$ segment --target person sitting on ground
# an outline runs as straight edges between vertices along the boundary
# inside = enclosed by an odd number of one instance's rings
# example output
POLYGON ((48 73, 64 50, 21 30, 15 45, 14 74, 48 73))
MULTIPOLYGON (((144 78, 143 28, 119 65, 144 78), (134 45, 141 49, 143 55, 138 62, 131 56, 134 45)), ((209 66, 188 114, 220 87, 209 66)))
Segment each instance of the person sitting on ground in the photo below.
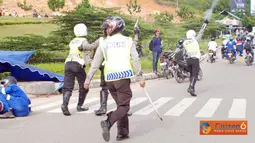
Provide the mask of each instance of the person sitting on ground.
POLYGON ((10 76, 7 76, 7 77, 1 80, 0 95, 0 118, 7 118, 22 117, 27 116, 30 114, 31 110, 31 102, 30 100, 24 91, 17 85, 17 81, 14 77, 10 76))

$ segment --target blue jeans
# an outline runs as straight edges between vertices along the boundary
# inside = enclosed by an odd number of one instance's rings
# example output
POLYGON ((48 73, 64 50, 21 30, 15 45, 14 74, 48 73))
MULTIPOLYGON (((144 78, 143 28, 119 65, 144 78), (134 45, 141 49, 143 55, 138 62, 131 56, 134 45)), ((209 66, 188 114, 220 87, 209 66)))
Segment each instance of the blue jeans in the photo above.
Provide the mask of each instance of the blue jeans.
POLYGON ((152 53, 153 55, 153 72, 157 72, 158 71, 157 68, 158 62, 160 55, 160 53, 158 52, 153 51, 152 53))

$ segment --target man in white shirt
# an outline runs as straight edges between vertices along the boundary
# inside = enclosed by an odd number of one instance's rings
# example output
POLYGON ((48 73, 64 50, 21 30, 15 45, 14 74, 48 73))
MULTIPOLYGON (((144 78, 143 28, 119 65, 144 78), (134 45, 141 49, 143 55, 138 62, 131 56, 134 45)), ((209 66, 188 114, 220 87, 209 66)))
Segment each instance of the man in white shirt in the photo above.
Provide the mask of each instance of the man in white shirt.
POLYGON ((217 44, 216 40, 215 42, 215 37, 212 37, 210 42, 208 44, 208 48, 209 52, 211 49, 214 53, 214 56, 216 56, 217 44))

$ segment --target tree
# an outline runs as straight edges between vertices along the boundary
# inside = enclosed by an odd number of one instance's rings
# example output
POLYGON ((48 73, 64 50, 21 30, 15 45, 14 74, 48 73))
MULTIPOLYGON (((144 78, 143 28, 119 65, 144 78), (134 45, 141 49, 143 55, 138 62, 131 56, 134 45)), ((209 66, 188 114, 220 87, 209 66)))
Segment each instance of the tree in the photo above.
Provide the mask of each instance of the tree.
POLYGON ((59 10, 59 9, 64 7, 65 5, 65 0, 48 0, 48 7, 53 11, 55 11, 57 9, 58 12, 59 10))
POLYGON ((128 2, 130 3, 125 5, 127 6, 129 12, 131 15, 141 12, 141 7, 138 3, 137 5, 137 0, 134 0, 134 2, 131 0, 128 2))
POLYGON ((18 7, 22 9, 26 12, 32 10, 33 6, 31 5, 27 5, 27 4, 26 0, 23 0, 23 3, 18 2, 17 5, 18 7))
POLYGON ((178 16, 179 16, 183 19, 190 19, 195 17, 195 16, 194 13, 195 15, 194 11, 191 11, 193 10, 189 8, 191 7, 185 6, 181 6, 181 8, 177 10, 176 11, 178 16))

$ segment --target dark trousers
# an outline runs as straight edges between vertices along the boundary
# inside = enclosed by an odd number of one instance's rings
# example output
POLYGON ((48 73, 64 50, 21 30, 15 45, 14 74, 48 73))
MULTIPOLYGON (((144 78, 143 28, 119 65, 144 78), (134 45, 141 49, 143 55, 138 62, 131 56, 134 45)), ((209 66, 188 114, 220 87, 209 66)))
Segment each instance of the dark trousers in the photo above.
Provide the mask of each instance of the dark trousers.
POLYGON ((83 67, 77 62, 74 62, 70 61, 72 62, 67 62, 65 65, 64 82, 63 93, 65 94, 67 92, 72 92, 74 88, 75 81, 75 77, 77 78, 79 86, 79 93, 78 106, 82 106, 85 100, 87 94, 89 90, 88 90, 84 88, 84 84, 86 77, 86 73, 83 67))
POLYGON ((100 83, 100 87, 102 87, 102 90, 107 90, 107 86, 104 76, 104 66, 101 65, 99 69, 101 73, 100 78, 101 79, 100 83))
POLYGON ((195 86, 198 76, 200 69, 200 64, 199 59, 195 58, 188 58, 187 61, 188 68, 190 72, 190 84, 191 88, 193 88, 194 90, 195 86))
POLYGON ((131 80, 129 79, 124 79, 122 80, 110 82, 107 82, 107 86, 113 98, 117 104, 117 110, 114 111, 107 114, 108 115, 108 119, 110 122, 110 123, 112 127, 114 123, 117 122, 118 135, 128 135, 129 133, 129 121, 128 116, 127 114, 130 108, 130 103, 132 96, 132 92, 130 86, 131 80))
POLYGON ((160 53, 158 52, 153 51, 152 53, 153 55, 153 72, 157 72, 158 70, 157 69, 158 61, 160 57, 160 53))

